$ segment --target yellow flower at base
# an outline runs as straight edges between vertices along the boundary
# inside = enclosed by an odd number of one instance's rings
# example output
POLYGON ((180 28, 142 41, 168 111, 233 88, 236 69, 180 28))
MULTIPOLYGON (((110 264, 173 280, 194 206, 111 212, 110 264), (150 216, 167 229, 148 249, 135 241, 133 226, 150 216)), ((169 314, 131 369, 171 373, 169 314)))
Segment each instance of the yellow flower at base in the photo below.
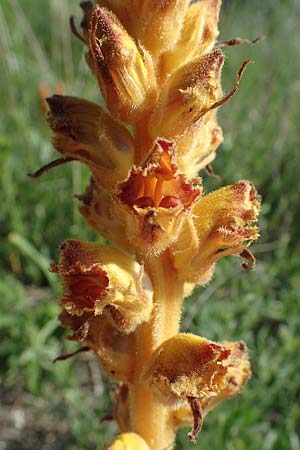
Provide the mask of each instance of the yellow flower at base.
POLYGON ((120 435, 111 443, 103 450, 150 450, 146 442, 140 436, 135 433, 125 433, 120 435))

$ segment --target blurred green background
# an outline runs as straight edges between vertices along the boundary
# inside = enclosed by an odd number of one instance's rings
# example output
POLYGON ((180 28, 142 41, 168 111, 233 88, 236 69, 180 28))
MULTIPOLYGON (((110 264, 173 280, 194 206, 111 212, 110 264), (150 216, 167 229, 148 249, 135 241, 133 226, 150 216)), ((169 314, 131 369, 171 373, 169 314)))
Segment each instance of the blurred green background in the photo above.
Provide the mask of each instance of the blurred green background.
MULTIPOLYGON (((52 364, 52 360, 60 353, 73 350, 76 346, 64 340, 65 332, 57 321, 58 280, 48 270, 49 262, 57 258, 57 246, 66 238, 97 239, 80 218, 72 195, 83 191, 89 174, 76 164, 61 167, 35 181, 25 175, 57 157, 49 142, 51 136, 39 104, 38 87, 40 82, 47 83, 52 93, 58 83, 63 83, 66 94, 78 95, 97 102, 100 98, 95 82, 84 63, 81 44, 70 36, 68 25, 69 14, 81 15, 76 0, 0 0, 0 159, 1 163, 0 236, 1 241, 0 368, 0 450, 67 450, 101 448, 115 432, 114 424, 100 423, 99 419, 112 410, 106 384, 92 355, 85 354, 63 363, 52 364)), ((222 182, 203 174, 206 192, 243 178, 253 181, 264 200, 260 218, 261 238, 252 248, 257 258, 256 271, 242 272, 238 259, 230 258, 219 263, 215 277, 207 288, 198 289, 186 303, 181 328, 216 340, 244 339, 250 348, 254 376, 240 397, 227 401, 208 416, 196 447, 188 443, 185 429, 178 435, 176 450, 186 450, 194 448, 222 450, 300 450, 300 315, 299 196, 300 164, 299 153, 300 117, 300 0, 230 1, 224 3, 220 26, 222 40, 238 36, 251 38, 264 34, 268 39, 255 46, 243 46, 226 50, 226 61, 223 73, 224 91, 231 89, 237 70, 243 60, 250 58, 256 62, 247 69, 237 95, 218 113, 226 139, 213 165, 215 172, 222 176, 222 182)))

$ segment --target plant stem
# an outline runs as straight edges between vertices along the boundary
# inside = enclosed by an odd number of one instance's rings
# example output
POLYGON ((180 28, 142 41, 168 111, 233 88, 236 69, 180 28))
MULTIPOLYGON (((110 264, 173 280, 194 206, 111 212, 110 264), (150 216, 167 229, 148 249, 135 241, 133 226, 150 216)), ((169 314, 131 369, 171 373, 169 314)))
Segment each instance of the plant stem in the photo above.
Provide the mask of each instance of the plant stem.
POLYGON ((136 353, 135 376, 134 382, 130 387, 130 418, 132 430, 142 436, 147 442, 151 450, 166 450, 172 448, 175 435, 170 423, 170 411, 168 406, 164 405, 154 397, 149 384, 142 377, 153 353, 162 342, 178 333, 183 297, 183 284, 179 282, 177 273, 173 266, 170 254, 168 250, 158 257, 143 258, 145 269, 152 281, 154 292, 154 305, 151 321, 141 325, 136 333, 136 353))

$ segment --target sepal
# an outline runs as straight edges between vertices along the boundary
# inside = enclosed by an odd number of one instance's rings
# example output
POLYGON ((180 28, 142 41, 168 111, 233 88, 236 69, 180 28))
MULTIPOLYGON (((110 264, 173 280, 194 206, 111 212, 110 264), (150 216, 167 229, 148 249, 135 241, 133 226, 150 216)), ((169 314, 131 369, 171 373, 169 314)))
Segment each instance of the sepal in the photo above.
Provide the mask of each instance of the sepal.
POLYGON ((98 185, 94 179, 91 179, 90 184, 86 190, 82 195, 76 197, 82 202, 79 207, 79 210, 87 223, 100 235, 115 245, 132 254, 134 253, 134 247, 129 243, 124 234, 124 225, 123 220, 119 221, 112 210, 112 206, 114 199, 112 193, 98 185))
POLYGON ((135 338, 134 333, 126 334, 120 333, 116 328, 108 311, 106 311, 100 316, 96 316, 91 312, 87 312, 79 316, 71 315, 65 310, 58 316, 62 324, 73 331, 73 335, 69 336, 68 340, 77 341, 95 352, 99 359, 100 364, 106 376, 115 381, 120 382, 128 382, 132 379, 134 371, 134 357, 133 350, 135 343, 135 338))

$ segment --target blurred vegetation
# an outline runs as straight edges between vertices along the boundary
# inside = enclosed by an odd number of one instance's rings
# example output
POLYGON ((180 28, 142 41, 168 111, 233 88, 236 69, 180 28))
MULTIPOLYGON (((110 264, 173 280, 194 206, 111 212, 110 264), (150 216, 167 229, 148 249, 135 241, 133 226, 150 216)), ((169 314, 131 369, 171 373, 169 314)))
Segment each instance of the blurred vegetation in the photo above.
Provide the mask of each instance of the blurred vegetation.
MULTIPOLYGON (((58 280, 46 270, 50 261, 57 258, 57 247, 65 238, 97 239, 80 218, 71 195, 82 192, 88 178, 87 172, 76 164, 60 167, 40 179, 32 180, 25 175, 57 157, 49 142, 51 135, 39 105, 38 88, 40 82, 47 83, 52 93, 58 83, 62 83, 66 94, 79 95, 96 102, 101 100, 95 82, 84 64, 81 45, 69 34, 68 19, 70 14, 80 15, 77 1, 44 0, 42 8, 40 0, 2 0, 0 8, 0 94, 2 101, 0 127, 1 195, 0 235, 1 307, 0 323, 1 391, 4 400, 0 412, 0 421, 5 414, 0 441, 0 449, 74 450, 83 447, 87 450, 101 447, 115 430, 114 425, 100 424, 99 419, 110 411, 110 402, 105 383, 93 358, 87 354, 53 366, 52 361, 59 353, 74 350, 74 344, 64 341, 65 334, 56 318, 58 311, 56 300, 59 291, 58 280), (35 435, 28 434, 26 417, 21 420, 16 412, 22 410, 33 417, 32 427, 37 430, 35 435), (16 433, 11 436, 9 427, 15 427, 16 433), (1 410, 7 406, 11 416, 1 410)), ((226 1, 220 24, 221 40, 239 36, 252 38, 264 34, 268 38, 258 45, 227 49, 223 78, 224 90, 229 91, 242 60, 250 58, 256 62, 247 69, 238 94, 220 111, 219 118, 224 130, 225 140, 213 165, 214 171, 222 176, 222 182, 203 174, 206 192, 246 177, 254 182, 263 199, 260 223, 262 238, 253 248, 257 260, 256 271, 243 273, 235 258, 220 262, 212 283, 206 289, 198 289, 187 302, 181 328, 217 340, 245 339, 250 348, 254 376, 240 397, 226 402, 207 417, 199 441, 199 448, 221 450, 300 450, 300 394, 300 327, 299 186, 300 161, 298 157, 300 106, 299 42, 300 0, 226 1)), ((184 430, 179 434, 177 450, 191 450, 184 430)))

